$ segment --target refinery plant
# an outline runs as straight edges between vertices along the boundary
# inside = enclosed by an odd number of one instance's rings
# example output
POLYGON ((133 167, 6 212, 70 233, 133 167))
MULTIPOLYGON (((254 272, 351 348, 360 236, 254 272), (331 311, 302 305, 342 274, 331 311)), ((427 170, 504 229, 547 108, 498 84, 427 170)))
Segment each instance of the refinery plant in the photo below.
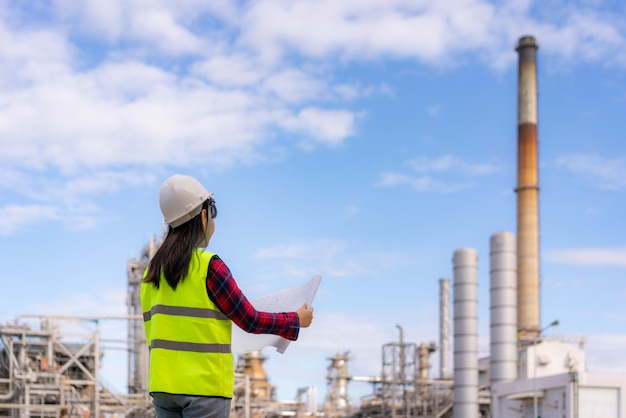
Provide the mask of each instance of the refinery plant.
MULTIPOLYGON (((294 400, 277 402, 274 389, 263 367, 264 357, 259 350, 238 357, 235 374, 235 394, 231 408, 232 418, 318 417, 339 418, 415 417, 442 418, 626 418, 626 375, 587 372, 584 347, 566 341, 545 338, 542 333, 559 322, 541 325, 540 320, 539 195, 537 123, 537 43, 531 35, 519 39, 516 49, 519 57, 518 82, 517 232, 502 231, 491 234, 489 261, 490 353, 481 359, 478 352, 478 254, 474 248, 460 248, 452 251, 451 278, 439 278, 439 344, 405 342, 402 327, 398 325, 398 340, 381 346, 381 376, 363 377, 350 375, 350 352, 330 353, 325 399, 317 399, 317 387, 293 388, 294 400), (349 395, 350 383, 357 381, 370 382, 373 393, 354 402, 349 395), (430 358, 435 351, 439 354, 439 370, 432 370, 430 358)), ((153 237, 137 257, 128 261, 128 313, 123 317, 18 316, 12 323, 0 324, 0 416, 56 418, 117 417, 154 417, 148 390, 148 350, 145 338, 139 293, 143 271, 160 243, 153 237), (127 393, 114 393, 99 375, 103 355, 99 326, 102 319, 122 320, 128 324, 127 340, 115 342, 127 353, 127 393)))

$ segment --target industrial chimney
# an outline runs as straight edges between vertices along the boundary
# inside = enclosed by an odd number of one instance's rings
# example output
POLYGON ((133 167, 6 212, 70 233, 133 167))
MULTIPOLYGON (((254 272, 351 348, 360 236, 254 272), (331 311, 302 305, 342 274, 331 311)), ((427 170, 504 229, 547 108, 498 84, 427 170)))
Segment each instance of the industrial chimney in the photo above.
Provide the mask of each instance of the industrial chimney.
POLYGON ((536 338, 540 331, 539 276, 539 220, 538 197, 539 192, 538 173, 537 132, 537 86, 536 53, 538 47, 533 36, 520 37, 516 50, 519 55, 518 84, 518 170, 516 191, 517 195, 517 261, 518 283, 518 339, 525 340, 536 338))

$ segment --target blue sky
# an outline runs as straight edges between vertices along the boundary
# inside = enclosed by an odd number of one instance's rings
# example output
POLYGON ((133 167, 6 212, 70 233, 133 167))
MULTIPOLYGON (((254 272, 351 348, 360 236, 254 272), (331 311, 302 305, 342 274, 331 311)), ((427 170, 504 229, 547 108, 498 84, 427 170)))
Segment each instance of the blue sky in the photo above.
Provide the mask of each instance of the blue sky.
MULTIPOLYGON (((541 269, 541 319, 545 325, 558 318, 561 325, 548 332, 575 342, 584 336, 589 370, 626 373, 626 317, 623 301, 626 296, 626 197, 626 4, 616 0, 591 0, 542 2, 465 0, 429 1, 383 0, 133 1, 61 0, 1 3, 0 10, 0 252, 2 259, 0 322, 10 322, 17 314, 122 315, 126 314, 126 263, 163 229, 157 200, 160 183, 173 172, 194 175, 214 193, 218 207, 217 230, 209 248, 226 260, 241 288, 252 298, 301 283, 316 273, 324 276, 315 304, 315 322, 283 356, 268 351, 265 366, 281 400, 295 399, 297 387, 316 386, 323 400, 329 356, 350 350, 349 371, 356 376, 380 375, 382 345, 398 339, 397 323, 403 327, 405 342, 438 342, 438 278, 452 276, 452 252, 470 246, 479 252, 480 350, 489 354, 489 237, 499 231, 515 232, 517 119, 517 39, 530 33, 538 40, 541 269)), ((114 349, 105 356, 103 374, 113 387, 124 390, 124 356, 114 349)), ((125 335, 123 324, 104 321, 104 337, 125 335)), ((349 390, 354 399, 370 390, 365 383, 353 382, 349 390)), ((438 377, 438 353, 433 354, 431 376, 438 377)))

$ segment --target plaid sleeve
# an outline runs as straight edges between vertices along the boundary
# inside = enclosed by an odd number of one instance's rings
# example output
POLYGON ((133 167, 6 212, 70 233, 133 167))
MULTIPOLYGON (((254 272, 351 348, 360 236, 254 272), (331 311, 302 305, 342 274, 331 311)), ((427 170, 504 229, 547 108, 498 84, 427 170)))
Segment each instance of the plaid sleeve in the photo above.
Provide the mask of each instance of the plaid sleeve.
POLYGON ((207 290, 209 298, 215 303, 217 307, 239 327, 248 333, 261 334, 274 334, 293 341, 297 340, 300 330, 298 313, 294 312, 271 313, 257 311, 239 288, 228 267, 218 256, 214 256, 210 262, 207 275, 207 290))

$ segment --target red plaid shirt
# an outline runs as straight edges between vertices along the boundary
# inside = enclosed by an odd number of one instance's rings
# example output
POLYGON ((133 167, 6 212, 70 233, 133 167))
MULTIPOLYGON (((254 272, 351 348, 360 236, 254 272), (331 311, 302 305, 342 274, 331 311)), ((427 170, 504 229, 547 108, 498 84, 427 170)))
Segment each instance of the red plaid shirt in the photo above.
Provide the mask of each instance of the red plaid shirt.
POLYGON ((238 326, 248 333, 261 334, 274 334, 293 341, 297 340, 299 332, 299 315, 295 312, 271 313, 257 311, 239 288, 228 267, 216 254, 210 261, 207 277, 207 288, 208 296, 219 309, 238 326))

